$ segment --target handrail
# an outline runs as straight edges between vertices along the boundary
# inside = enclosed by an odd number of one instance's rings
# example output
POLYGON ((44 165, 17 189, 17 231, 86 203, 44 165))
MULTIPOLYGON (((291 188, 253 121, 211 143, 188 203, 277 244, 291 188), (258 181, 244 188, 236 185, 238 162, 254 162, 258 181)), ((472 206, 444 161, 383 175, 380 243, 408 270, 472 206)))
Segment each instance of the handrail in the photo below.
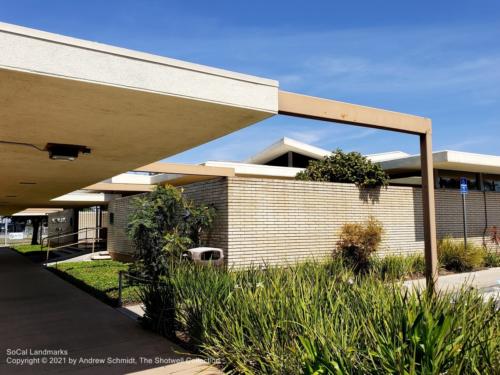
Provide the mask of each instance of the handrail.
POLYGON ((44 242, 46 239, 47 245, 45 246, 48 246, 49 241, 54 238, 58 238, 59 239, 62 237, 73 236, 80 233, 81 232, 85 231, 87 233, 88 229, 93 230, 100 229, 104 228, 99 226, 100 227, 89 227, 83 228, 75 232, 69 232, 56 234, 42 238, 41 246, 43 251, 44 242))
MULTIPOLYGON (((61 235, 58 236, 56 235, 44 238, 47 239, 47 249, 46 262, 48 262, 50 254, 50 251, 75 245, 86 242, 88 242, 89 239, 92 240, 92 253, 96 252, 95 251, 95 244, 105 240, 100 238, 100 231, 104 228, 100 227, 90 227, 83 228, 75 232, 61 235), (61 237, 73 236, 78 235, 78 233, 85 231, 85 238, 79 239, 75 242, 67 244, 61 245, 59 241, 61 237), (50 247, 50 239, 52 239, 57 237, 58 243, 56 247, 50 247), (94 236, 89 238, 88 235, 88 230, 94 231, 94 236)), ((43 239, 41 245, 41 251, 43 251, 43 239)))

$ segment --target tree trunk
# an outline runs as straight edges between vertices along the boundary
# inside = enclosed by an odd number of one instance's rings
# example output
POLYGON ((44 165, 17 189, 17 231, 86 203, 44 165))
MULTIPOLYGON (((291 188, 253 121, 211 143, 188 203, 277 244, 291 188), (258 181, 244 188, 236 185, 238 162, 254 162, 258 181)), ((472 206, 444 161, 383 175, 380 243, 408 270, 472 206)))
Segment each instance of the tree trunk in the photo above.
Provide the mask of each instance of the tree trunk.
POLYGON ((39 244, 38 239, 38 234, 41 220, 38 218, 33 218, 32 220, 33 232, 32 236, 31 245, 37 245, 39 244))

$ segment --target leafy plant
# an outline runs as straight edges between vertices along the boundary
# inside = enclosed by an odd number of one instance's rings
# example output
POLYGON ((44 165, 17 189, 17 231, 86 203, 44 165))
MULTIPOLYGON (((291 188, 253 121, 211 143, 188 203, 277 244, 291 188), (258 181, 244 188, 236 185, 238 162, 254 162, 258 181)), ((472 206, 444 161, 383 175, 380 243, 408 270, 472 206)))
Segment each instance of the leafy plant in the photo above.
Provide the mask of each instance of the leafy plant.
POLYGON ((346 259, 352 263, 356 270, 361 271, 365 271, 368 269, 371 256, 378 248, 382 240, 383 228, 380 222, 371 216, 365 223, 348 223, 343 225, 340 232, 340 237, 337 243, 337 251, 346 259))
POLYGON ((483 265, 486 254, 485 249, 481 246, 476 245, 472 243, 467 243, 467 247, 465 247, 463 242, 454 240, 451 236, 448 236, 438 242, 438 256, 440 264, 447 270, 459 272, 470 271, 483 265))
POLYGON ((131 270, 143 277, 156 281, 167 274, 169 257, 176 255, 191 245, 199 246, 203 233, 211 227, 215 214, 215 208, 202 205, 198 206, 184 198, 180 190, 172 186, 158 186, 150 193, 139 196, 133 202, 133 210, 129 217, 128 234, 133 240, 138 251, 135 263, 131 270))
POLYGON ((438 294, 431 298, 425 293, 411 292, 372 273, 356 274, 342 262, 342 258, 336 258, 326 263, 306 263, 286 268, 252 269, 228 272, 219 269, 182 263, 176 265, 168 275, 174 296, 167 301, 175 301, 175 308, 170 310, 166 301, 162 311, 175 311, 175 326, 200 354, 220 363, 225 371, 234 374, 495 374, 500 365, 500 341, 498 337, 500 317, 492 301, 486 303, 475 289, 464 289, 452 295, 438 294))
POLYGON ((368 159, 359 153, 355 152, 344 153, 341 149, 338 149, 330 155, 321 160, 316 160, 310 161, 308 166, 305 170, 298 173, 296 177, 297 180, 328 182, 353 183, 361 187, 367 187, 386 186, 388 183, 388 177, 384 170, 378 165, 373 163, 368 159))
POLYGON ((175 332, 175 296, 173 287, 169 282, 162 280, 164 281, 150 282, 148 281, 142 284, 139 293, 140 299, 144 308, 145 313, 141 320, 141 324, 145 327, 162 335, 168 337, 174 336, 175 332))
POLYGON ((423 255, 409 255, 405 256, 389 255, 391 256, 379 257, 372 257, 370 261, 370 272, 384 280, 400 280, 400 279, 417 277, 423 275, 425 268, 425 263, 423 255))
POLYGON ((181 235, 178 230, 174 230, 171 232, 164 235, 165 243, 163 249, 168 257, 175 259, 179 259, 182 253, 193 245, 193 241, 188 237, 181 235))
POLYGON ((497 252, 487 251, 484 260, 484 265, 487 267, 500 267, 500 256, 497 252))

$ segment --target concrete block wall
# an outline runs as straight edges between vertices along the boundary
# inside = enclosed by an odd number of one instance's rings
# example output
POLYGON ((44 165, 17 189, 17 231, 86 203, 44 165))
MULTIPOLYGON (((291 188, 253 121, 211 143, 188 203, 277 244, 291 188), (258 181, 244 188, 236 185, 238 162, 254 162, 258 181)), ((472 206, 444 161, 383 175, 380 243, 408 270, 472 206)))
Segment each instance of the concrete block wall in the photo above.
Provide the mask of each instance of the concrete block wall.
POLYGON ((133 260, 135 252, 135 247, 132 241, 128 237, 127 232, 128 218, 132 210, 132 200, 138 196, 136 195, 113 199, 108 205, 107 226, 108 235, 107 244, 107 249, 112 257, 114 259, 128 262, 133 260))
MULTIPOLYGON (((74 233, 76 231, 78 218, 77 211, 76 209, 64 209, 64 210, 48 214, 48 237, 57 235, 74 233)), ((77 240, 76 234, 75 236, 63 236, 58 239, 54 238, 51 242, 51 246, 55 246, 72 243, 77 240)))
MULTIPOLYGON (((227 250, 227 180, 221 178, 217 179, 191 184, 182 188, 183 192, 187 198, 192 200, 198 204, 204 203, 209 204, 213 204, 216 210, 216 215, 211 232, 206 239, 211 246, 221 248, 227 250)), ((132 211, 132 202, 138 195, 125 197, 116 199, 110 202, 108 208, 108 219, 107 223, 108 233, 108 250, 113 259, 125 261, 132 261, 136 250, 134 244, 129 238, 126 231, 128 222, 128 218, 132 211), (114 223, 109 223, 112 216, 114 223)))
POLYGON ((224 249, 226 259, 227 258, 228 240, 228 181, 224 178, 217 179, 190 184, 183 187, 183 194, 189 199, 193 201, 197 204, 211 204, 216 210, 216 214, 213 225, 210 232, 205 239, 210 246, 224 249))
POLYGON ((348 184, 240 178, 230 178, 228 187, 229 207, 229 252, 228 265, 236 267, 254 264, 266 264, 291 263, 312 258, 317 259, 330 256, 335 248, 341 226, 345 223, 363 221, 373 216, 382 222, 385 230, 381 251, 385 253, 412 253, 423 249, 423 233, 420 229, 423 223, 421 199, 418 189, 395 187, 372 191, 368 190, 360 191, 356 186, 348 184))
MULTIPOLYGON (((391 186, 377 190, 360 190, 355 185, 346 184, 238 177, 230 177, 195 183, 183 187, 184 195, 198 203, 213 204, 217 211, 216 219, 208 241, 210 246, 223 248, 229 267, 266 264, 270 265, 291 263, 310 258, 316 259, 330 256, 335 249, 341 227, 345 223, 363 221, 373 216, 382 222, 385 231, 380 251, 382 255, 418 253, 423 251, 423 214, 420 188, 391 186)), ((467 195, 468 219, 468 235, 470 240, 479 244, 489 243, 485 229, 494 225, 500 226, 500 193, 472 191, 467 195)), ((439 238, 449 235, 459 238, 463 236, 461 195, 458 190, 436 190, 436 207, 437 233, 439 238)), ((132 255, 135 250, 125 232, 132 196, 113 200, 109 206, 110 214, 114 213, 114 225, 109 225, 108 244, 110 252, 132 255)))
MULTIPOLYGON (((420 188, 391 186, 377 190, 361 190, 350 184, 243 178, 228 178, 228 247, 229 251, 228 265, 238 267, 253 264, 276 264, 291 263, 310 258, 320 258, 330 256, 336 245, 342 224, 363 221, 373 216, 383 223, 384 233, 380 253, 384 255, 391 254, 406 254, 423 252, 423 208, 420 188)), ((468 234, 470 241, 480 244, 488 243, 486 228, 495 225, 500 226, 500 194, 493 192, 472 192, 467 195, 468 219, 468 234)), ((463 235, 461 195, 458 190, 436 190, 437 231, 439 239, 449 234, 460 239, 463 235)))

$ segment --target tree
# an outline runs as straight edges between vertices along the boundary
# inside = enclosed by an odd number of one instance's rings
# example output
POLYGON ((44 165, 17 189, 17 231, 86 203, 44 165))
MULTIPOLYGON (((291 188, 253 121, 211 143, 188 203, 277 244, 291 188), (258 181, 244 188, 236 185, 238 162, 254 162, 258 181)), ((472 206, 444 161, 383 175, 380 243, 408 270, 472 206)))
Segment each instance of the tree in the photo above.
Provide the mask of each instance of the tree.
POLYGON ((204 231, 209 229, 212 224, 215 214, 215 208, 204 205, 197 205, 184 198, 180 190, 172 186, 158 186, 151 193, 139 196, 132 202, 133 210, 129 217, 128 234, 133 241, 138 251, 134 268, 135 272, 146 278, 156 281, 162 276, 167 274, 168 268, 168 259, 179 255, 181 251, 192 246, 201 246, 204 231))
POLYGON ((328 182, 353 183, 360 187, 367 187, 386 186, 388 183, 388 177, 384 170, 378 165, 373 163, 368 159, 359 153, 355 152, 344 153, 341 149, 338 149, 330 155, 321 160, 316 160, 310 161, 308 166, 305 170, 298 173, 296 177, 297 180, 328 182))
POLYGON ((38 245, 39 243, 38 238, 39 240, 39 230, 41 222, 41 218, 37 217, 32 217, 31 219, 33 230, 31 242, 31 245, 38 245))

